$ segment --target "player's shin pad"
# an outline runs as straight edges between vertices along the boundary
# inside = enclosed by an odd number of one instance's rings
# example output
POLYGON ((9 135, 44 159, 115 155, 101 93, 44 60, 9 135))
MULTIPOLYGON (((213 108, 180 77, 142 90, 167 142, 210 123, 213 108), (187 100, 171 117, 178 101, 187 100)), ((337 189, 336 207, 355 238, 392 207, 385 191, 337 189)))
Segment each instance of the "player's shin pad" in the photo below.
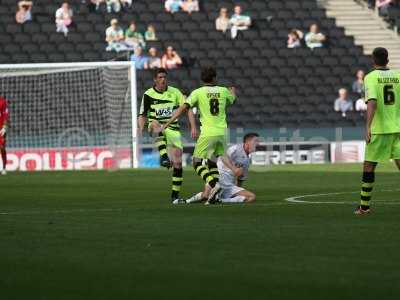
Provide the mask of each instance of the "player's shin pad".
POLYGON ((167 154, 167 144, 165 136, 164 136, 161 132, 158 137, 155 139, 155 143, 158 148, 160 156, 168 155, 167 154))
POLYGON ((173 169, 172 180, 172 189, 171 198, 175 199, 180 197, 179 196, 179 195, 183 181, 183 171, 184 170, 175 168, 173 169))
POLYGON ((219 178, 219 173, 218 168, 216 163, 210 160, 208 160, 207 165, 208 163, 209 174, 214 178, 218 180, 219 178))
POLYGON ((364 172, 363 175, 361 192, 360 196, 361 200, 361 205, 363 209, 365 209, 369 208, 370 204, 371 196, 375 179, 375 173, 371 172, 364 172))
POLYGON ((196 173, 202 178, 204 182, 209 184, 213 188, 218 181, 218 180, 211 175, 209 169, 200 162, 199 162, 194 165, 194 166, 196 173))
POLYGON ((180 192, 181 188, 183 181, 183 171, 184 170, 175 168, 173 169, 172 182, 172 190, 180 192))

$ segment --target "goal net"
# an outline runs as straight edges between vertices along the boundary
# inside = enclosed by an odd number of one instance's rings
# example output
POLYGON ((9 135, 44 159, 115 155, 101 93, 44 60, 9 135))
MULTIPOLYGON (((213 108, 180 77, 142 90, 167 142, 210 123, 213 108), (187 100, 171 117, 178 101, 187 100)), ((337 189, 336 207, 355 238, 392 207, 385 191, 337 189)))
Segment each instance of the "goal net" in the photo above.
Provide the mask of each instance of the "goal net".
POLYGON ((136 81, 135 67, 129 62, 105 62, 99 63, 27 64, 23 65, 0 65, 0 96, 7 98, 10 115, 10 124, 7 134, 8 161, 7 168, 11 170, 66 170, 89 169, 113 169, 137 167, 138 163, 136 144, 136 116, 137 112, 136 81))

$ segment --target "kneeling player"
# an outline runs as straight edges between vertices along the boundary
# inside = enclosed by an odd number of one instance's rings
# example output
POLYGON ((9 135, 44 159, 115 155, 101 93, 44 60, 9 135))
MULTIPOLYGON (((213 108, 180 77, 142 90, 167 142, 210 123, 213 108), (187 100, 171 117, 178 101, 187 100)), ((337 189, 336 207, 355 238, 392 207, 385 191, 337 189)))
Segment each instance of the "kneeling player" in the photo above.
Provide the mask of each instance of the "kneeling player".
MULTIPOLYGON (((243 182, 247 179, 249 166, 250 166, 250 159, 249 155, 256 150, 256 146, 259 144, 258 134, 254 133, 247 133, 243 139, 243 144, 237 144, 230 147, 229 148, 226 155, 219 158, 217 163, 220 176, 219 181, 221 188, 219 195, 219 201, 223 203, 249 203, 254 202, 256 198, 255 194, 242 188, 243 182)), ((205 185, 205 190, 186 200, 186 203, 195 203, 205 201, 207 200, 211 189, 210 185, 205 185)))
POLYGON ((6 133, 8 125, 8 115, 7 100, 2 97, 0 97, 0 150, 2 162, 2 167, 1 174, 4 175, 6 174, 6 165, 7 161, 6 148, 6 133))

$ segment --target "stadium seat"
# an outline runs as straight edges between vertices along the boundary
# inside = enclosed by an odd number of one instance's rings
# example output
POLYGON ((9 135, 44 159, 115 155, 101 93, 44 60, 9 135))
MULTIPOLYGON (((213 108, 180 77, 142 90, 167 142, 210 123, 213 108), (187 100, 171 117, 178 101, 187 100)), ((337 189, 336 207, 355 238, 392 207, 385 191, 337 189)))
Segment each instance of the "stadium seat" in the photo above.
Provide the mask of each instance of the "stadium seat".
POLYGON ((31 53, 29 54, 30 60, 31 62, 36 63, 46 63, 48 61, 48 57, 43 53, 39 52, 35 53, 31 53))
POLYGON ((47 34, 43 33, 37 33, 32 35, 32 42, 33 42, 40 45, 40 44, 45 43, 49 41, 47 34))
MULTIPOLYGON (((230 32, 223 34, 215 30, 215 22, 220 7, 225 6, 231 11, 236 2, 231 0, 218 1, 210 0, 201 2, 202 10, 191 15, 181 12, 175 14, 165 13, 163 4, 158 0, 134 1, 134 7, 131 12, 107 13, 104 4, 99 12, 88 12, 86 5, 78 3, 74 4, 75 15, 74 24, 67 38, 55 32, 54 13, 62 1, 44 0, 34 6, 35 21, 22 26, 15 24, 14 16, 9 14, 10 9, 15 10, 15 1, 3 0, 7 5, 0 6, 0 61, 25 62, 46 60, 51 62, 85 60, 90 61, 119 59, 121 54, 106 51, 105 32, 112 18, 118 18, 125 29, 131 20, 136 20, 139 30, 144 31, 150 22, 155 25, 159 41, 146 43, 148 47, 156 47, 161 55, 167 45, 173 45, 183 58, 195 60, 195 69, 191 70, 184 69, 170 72, 171 80, 177 85, 189 90, 199 85, 199 66, 217 65, 220 83, 229 85, 233 84, 237 85, 240 96, 245 98, 248 103, 246 110, 251 117, 243 115, 245 104, 238 102, 238 109, 234 106, 230 112, 235 118, 235 124, 259 127, 288 125, 297 127, 302 118, 302 109, 313 107, 316 112, 299 124, 316 126, 320 124, 337 124, 356 125, 362 122, 361 118, 357 115, 344 122, 339 114, 325 120, 323 114, 329 111, 336 96, 338 86, 350 87, 356 70, 361 67, 367 70, 371 60, 364 55, 361 47, 355 45, 353 38, 345 36, 343 28, 337 27, 334 19, 327 17, 325 10, 320 8, 316 0, 304 1, 290 0, 286 1, 270 0, 241 1, 244 11, 254 19, 252 28, 241 33, 237 40, 230 39, 230 32), (308 48, 286 49, 287 34, 291 28, 298 28, 306 32, 309 25, 317 20, 322 29, 330 39, 328 47, 312 51, 308 48), (261 108, 262 115, 257 114, 261 108)), ((141 71, 138 75, 138 95, 151 83, 151 72, 141 71)))
POLYGON ((57 46, 53 43, 49 43, 43 42, 45 43, 40 43, 39 50, 40 52, 49 53, 49 54, 52 53, 57 52, 57 46))
POLYGON ((22 52, 29 53, 41 52, 38 45, 34 43, 30 43, 26 44, 23 44, 21 48, 22 52))
POLYGON ((15 43, 20 45, 31 42, 31 36, 29 34, 23 33, 16 33, 14 36, 14 41, 15 43))
POLYGON ((11 24, 13 23, 6 25, 6 32, 10 33, 11 34, 21 33, 23 28, 21 25, 17 24, 11 24))
POLYGON ((21 52, 21 48, 20 48, 19 44, 7 44, 3 46, 3 51, 6 53, 11 54, 21 52))
POLYGON ((12 54, 11 55, 12 61, 15 63, 26 63, 30 62, 29 56, 27 54, 23 53, 14 53, 12 54))

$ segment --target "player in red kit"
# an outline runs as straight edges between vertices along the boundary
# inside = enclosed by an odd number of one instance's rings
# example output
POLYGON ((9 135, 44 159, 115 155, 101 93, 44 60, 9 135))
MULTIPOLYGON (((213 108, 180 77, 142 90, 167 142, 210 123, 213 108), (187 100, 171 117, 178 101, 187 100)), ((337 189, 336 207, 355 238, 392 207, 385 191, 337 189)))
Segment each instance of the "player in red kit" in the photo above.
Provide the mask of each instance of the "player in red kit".
POLYGON ((6 148, 6 134, 8 126, 9 117, 7 103, 6 99, 0 96, 0 148, 1 158, 3 163, 2 165, 3 167, 0 174, 5 175, 6 173, 6 165, 7 161, 6 148))

